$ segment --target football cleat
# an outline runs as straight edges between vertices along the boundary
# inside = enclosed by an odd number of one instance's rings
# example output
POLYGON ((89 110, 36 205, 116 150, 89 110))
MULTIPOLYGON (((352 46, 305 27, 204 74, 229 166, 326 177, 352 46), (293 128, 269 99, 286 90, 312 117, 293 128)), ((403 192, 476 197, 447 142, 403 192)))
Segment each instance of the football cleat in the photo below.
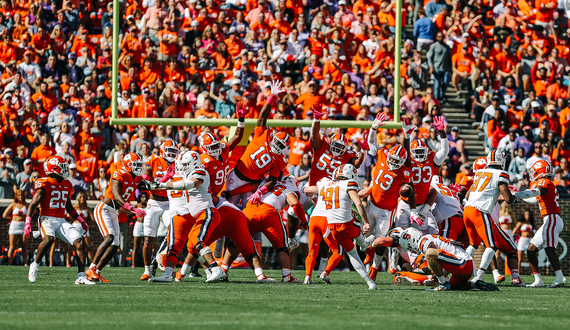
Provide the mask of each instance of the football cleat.
POLYGON ((91 281, 85 276, 81 276, 76 279, 75 284, 81 284, 90 285, 94 285, 95 283, 91 281))
POLYGON ((450 289, 450 287, 449 282, 446 282, 442 284, 440 283, 437 285, 435 287, 426 289, 426 291, 445 291, 450 289))
POLYGON ((501 275, 496 275, 498 276, 494 276, 494 280, 495 284, 501 283, 505 281, 505 276, 501 275))
POLYGON ((393 268, 392 265, 393 264, 390 264, 388 270, 389 273, 394 274, 397 272, 397 269, 393 268))
POLYGON ((332 281, 328 273, 326 271, 324 272, 318 277, 326 283, 328 284, 332 284, 332 281))
POLYGON ((141 277, 140 280, 143 281, 147 281, 152 277, 148 274, 144 273, 141 277))
POLYGON ((218 266, 211 268, 211 274, 209 277, 206 281, 208 283, 212 283, 221 281, 227 278, 227 276, 225 272, 218 266))
POLYGON ((261 274, 261 275, 257 277, 257 279, 256 283, 277 283, 277 281, 275 279, 267 277, 265 274, 261 274))
POLYGON ((94 268, 90 268, 85 271, 85 274, 90 281, 98 281, 98 275, 96 273, 96 269, 94 268))
MULTIPOLYGON (((206 276, 206 280, 207 282, 210 277, 211 277, 212 273, 212 272, 210 268, 206 268, 205 270, 206 276)), ((199 274, 201 278, 201 276, 199 273, 198 276, 199 274)))
POLYGON ((373 235, 371 235, 365 238, 365 242, 364 246, 367 248, 360 247, 360 250, 364 252, 364 251, 368 252, 369 248, 370 249, 374 250, 371 245, 372 245, 375 239, 375 236, 373 235))
POLYGON ((526 287, 527 285, 523 282, 521 278, 520 277, 516 279, 513 279, 511 285, 511 286, 516 287, 526 287))
POLYGON ((30 266, 28 277, 29 281, 33 283, 36 281, 37 273, 39 266, 37 263, 32 263, 30 266))
POLYGON ((420 281, 413 279, 407 276, 401 276, 399 273, 395 275, 394 280, 394 281, 396 285, 407 286, 411 285, 412 286, 418 286, 422 285, 420 281))
POLYGON ((186 276, 181 274, 180 270, 175 273, 175 281, 178 282, 182 282, 184 277, 186 276))
POLYGON ((305 278, 304 282, 302 283, 306 285, 312 284, 312 280, 311 276, 307 275, 305 278))
POLYGON ((499 291, 499 288, 495 285, 494 284, 485 282, 481 280, 477 280, 475 283, 475 285, 479 290, 484 291, 499 291))
POLYGON ((376 286, 375 282, 371 281, 369 282, 367 282, 369 289, 370 290, 377 290, 377 286, 376 286))
POLYGON ((289 250, 292 251, 298 248, 300 245, 299 241, 295 238, 288 238, 289 250))
POLYGON ((380 269, 373 266, 371 266, 369 270, 368 274, 371 279, 371 280, 375 282, 377 277, 377 274, 379 270, 380 269))
POLYGON ((363 262, 365 265, 368 264, 373 261, 374 256, 375 252, 375 248, 368 248, 366 251, 366 257, 364 261, 363 262))
POLYGON ((295 278, 291 275, 287 275, 282 278, 282 283, 301 283, 300 281, 295 278))
POLYGON ((535 280, 532 284, 527 285, 527 287, 545 287, 545 285, 541 278, 539 281, 535 280))
POLYGON ((439 283, 436 277, 431 275, 429 275, 428 278, 423 283, 424 286, 435 286, 439 283))
POLYGON ((553 288, 566 285, 567 283, 566 279, 564 276, 563 279, 560 283, 558 280, 555 280, 549 287, 549 288, 553 288))
POLYGON ((156 258, 156 261, 159 269, 164 272, 165 270, 165 266, 166 254, 160 253, 159 253, 156 258))
POLYGON ((173 278, 172 275, 168 275, 164 274, 158 277, 153 277, 148 280, 150 282, 172 282, 173 278))
POLYGON ((195 272, 192 272, 187 275, 191 278, 199 278, 204 277, 200 274, 199 273, 197 269, 195 272))

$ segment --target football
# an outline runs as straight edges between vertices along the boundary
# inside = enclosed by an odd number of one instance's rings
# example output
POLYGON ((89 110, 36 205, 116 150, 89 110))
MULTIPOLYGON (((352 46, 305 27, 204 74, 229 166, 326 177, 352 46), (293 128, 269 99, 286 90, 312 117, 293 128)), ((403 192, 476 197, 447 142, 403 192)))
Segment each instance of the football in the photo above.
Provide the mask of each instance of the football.
POLYGON ((410 185, 406 184, 405 184, 401 186, 399 192, 400 196, 407 198, 411 196, 412 192, 412 189, 410 185))

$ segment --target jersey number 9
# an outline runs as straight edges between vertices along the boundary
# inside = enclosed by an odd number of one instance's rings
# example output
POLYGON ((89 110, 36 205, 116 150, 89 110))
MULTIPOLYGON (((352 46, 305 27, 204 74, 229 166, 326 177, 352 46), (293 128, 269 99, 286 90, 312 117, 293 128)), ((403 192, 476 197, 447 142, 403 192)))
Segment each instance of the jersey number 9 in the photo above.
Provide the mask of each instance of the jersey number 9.
POLYGON ((271 160, 271 159, 270 155, 266 152, 265 153, 266 150, 264 146, 261 146, 257 151, 250 155, 251 158, 254 162, 257 167, 261 169, 270 164, 271 160))

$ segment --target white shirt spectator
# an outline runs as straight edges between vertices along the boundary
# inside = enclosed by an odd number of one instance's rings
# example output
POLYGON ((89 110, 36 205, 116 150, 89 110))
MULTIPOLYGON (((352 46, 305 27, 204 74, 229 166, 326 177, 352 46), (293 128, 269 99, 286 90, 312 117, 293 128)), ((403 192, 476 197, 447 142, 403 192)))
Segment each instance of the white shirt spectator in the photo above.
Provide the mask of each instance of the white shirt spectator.
POLYGON ((39 65, 33 62, 30 62, 30 64, 25 64, 27 63, 23 62, 19 65, 19 69, 22 74, 22 78, 27 81, 27 82, 32 83, 39 77, 41 77, 41 69, 39 65))
POLYGON ((381 111, 384 106, 388 103, 384 97, 383 95, 378 95, 375 97, 369 96, 371 95, 367 95, 362 97, 361 105, 365 105, 369 107, 371 113, 376 113, 379 111, 381 111))
POLYGON ((305 54, 304 50, 305 42, 301 42, 298 40, 295 42, 291 40, 290 39, 287 43, 287 48, 286 52, 293 55, 294 56, 296 60, 301 61, 305 59, 305 54))
POLYGON ((12 81, 5 87, 4 91, 9 92, 13 92, 13 91, 18 85, 20 88, 20 95, 27 101, 29 101, 31 97, 31 90, 28 84, 24 82, 20 83, 22 84, 17 84, 13 81, 12 81))

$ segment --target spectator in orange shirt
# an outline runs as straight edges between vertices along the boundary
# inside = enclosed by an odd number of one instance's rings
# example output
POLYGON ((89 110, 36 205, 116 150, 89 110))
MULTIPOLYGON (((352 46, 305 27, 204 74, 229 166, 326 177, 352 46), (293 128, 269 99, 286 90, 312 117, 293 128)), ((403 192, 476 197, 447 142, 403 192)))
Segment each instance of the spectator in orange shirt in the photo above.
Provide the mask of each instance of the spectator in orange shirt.
POLYGON ((231 55, 233 60, 237 60, 239 57, 240 53, 245 47, 242 41, 238 36, 236 29, 232 26, 229 30, 229 36, 225 41, 225 45, 226 43, 228 53, 231 55))
POLYGON ((568 87, 563 84, 564 79, 563 77, 559 75, 556 79, 556 83, 553 84, 548 87, 546 91, 546 95, 547 103, 555 105, 557 101, 559 98, 568 99, 569 94, 568 93, 568 87))
POLYGON ((44 26, 40 25, 37 29, 37 33, 32 36, 30 44, 31 47, 39 57, 47 57, 46 54, 51 48, 51 37, 45 31, 44 26))
POLYGON ((308 85, 310 89, 310 92, 303 94, 296 100, 296 105, 303 105, 303 113, 302 118, 305 119, 307 113, 313 106, 315 104, 323 101, 322 97, 317 93, 318 88, 314 81, 309 81, 308 85))
POLYGON ((163 20, 163 29, 157 33, 157 37, 159 42, 160 48, 159 46, 158 61, 165 62, 172 58, 176 57, 176 49, 179 42, 179 37, 174 29, 175 27, 173 22, 168 17, 163 20))
POLYGON ((131 114, 131 118, 154 118, 158 117, 156 103, 150 96, 150 92, 149 88, 144 88, 141 95, 140 95, 135 98, 133 108, 131 114))
POLYGON ((38 93, 33 94, 31 98, 33 102, 41 101, 42 104, 45 110, 49 112, 56 106, 57 102, 57 98, 48 91, 48 84, 44 81, 43 80, 40 84, 40 89, 38 93))
POLYGON ((560 120, 556 112, 556 108, 554 104, 549 104, 545 106, 545 110, 546 114, 540 118, 540 123, 547 122, 549 130, 553 132, 557 135, 561 134, 560 120))
POLYGON ((98 159, 96 155, 93 151, 93 141, 89 139, 84 141, 83 147, 83 151, 79 152, 78 156, 75 157, 78 171, 80 175, 88 184, 92 183, 96 175, 96 171, 98 167, 98 159))
POLYGON ((56 150, 48 144, 49 140, 45 134, 40 136, 40 144, 38 147, 34 148, 30 157, 35 167, 35 170, 39 172, 41 177, 45 177, 45 174, 43 166, 44 161, 49 157, 56 154, 56 150))
POLYGON ((15 61, 16 59, 16 50, 12 42, 12 38, 10 34, 4 34, 3 38, 3 42, 0 45, 0 65, 2 65, 2 67, 6 67, 10 61, 15 61))
POLYGON ((460 81, 467 85, 469 95, 472 88, 472 83, 471 79, 475 79, 477 70, 476 67, 476 62, 472 55, 468 54, 468 45, 464 44, 460 52, 459 52, 452 56, 453 70, 452 79, 456 92, 459 93, 459 87, 460 81))

